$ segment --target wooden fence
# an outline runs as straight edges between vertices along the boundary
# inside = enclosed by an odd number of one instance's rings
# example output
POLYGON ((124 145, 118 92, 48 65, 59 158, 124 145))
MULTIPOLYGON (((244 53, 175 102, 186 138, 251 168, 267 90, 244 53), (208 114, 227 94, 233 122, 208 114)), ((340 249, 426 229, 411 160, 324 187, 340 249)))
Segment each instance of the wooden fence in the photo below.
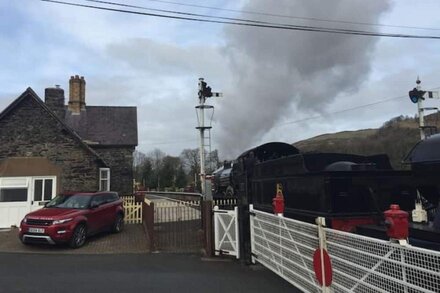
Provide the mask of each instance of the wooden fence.
POLYGON ((217 206, 221 209, 234 210, 234 207, 238 205, 238 200, 235 198, 226 198, 224 199, 214 199, 212 202, 212 207, 217 206))
POLYGON ((142 223, 142 202, 136 202, 134 196, 125 196, 120 198, 124 199, 123 200, 124 214, 125 214, 124 221, 127 224, 137 224, 142 223))

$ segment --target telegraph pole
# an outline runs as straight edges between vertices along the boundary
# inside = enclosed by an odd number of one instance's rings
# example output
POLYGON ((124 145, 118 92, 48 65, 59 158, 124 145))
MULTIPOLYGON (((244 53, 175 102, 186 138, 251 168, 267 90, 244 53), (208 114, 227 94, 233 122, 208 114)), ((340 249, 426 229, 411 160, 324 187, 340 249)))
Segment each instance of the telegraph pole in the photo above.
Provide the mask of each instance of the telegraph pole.
MULTIPOLYGON (((205 149, 207 137, 205 135, 205 131, 210 131, 211 126, 205 124, 205 111, 213 111, 214 107, 210 105, 205 104, 207 98, 214 97, 220 97, 223 95, 220 93, 213 93, 211 89, 204 80, 203 78, 199 78, 198 86, 199 92, 198 90, 199 105, 195 107, 198 118, 198 127, 196 127, 200 133, 200 143, 199 147, 200 163, 200 178, 202 193, 206 197, 206 179, 205 160, 206 162, 205 153, 205 149)), ((208 138, 210 139, 210 135, 208 138)), ((210 140, 209 143, 210 146, 210 140)))

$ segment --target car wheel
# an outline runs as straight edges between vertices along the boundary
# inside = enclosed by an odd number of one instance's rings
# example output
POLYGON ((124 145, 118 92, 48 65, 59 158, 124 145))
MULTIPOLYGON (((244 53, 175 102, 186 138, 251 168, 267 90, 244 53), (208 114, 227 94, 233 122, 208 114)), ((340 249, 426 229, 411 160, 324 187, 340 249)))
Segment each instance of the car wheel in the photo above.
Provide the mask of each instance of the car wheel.
POLYGON ((86 226, 83 224, 81 224, 77 226, 74 231, 71 239, 69 242, 69 246, 73 248, 78 248, 84 245, 86 241, 87 231, 86 226))
POLYGON ((112 231, 115 233, 118 233, 122 231, 124 227, 124 222, 123 215, 119 214, 118 214, 116 218, 115 223, 114 223, 112 231))

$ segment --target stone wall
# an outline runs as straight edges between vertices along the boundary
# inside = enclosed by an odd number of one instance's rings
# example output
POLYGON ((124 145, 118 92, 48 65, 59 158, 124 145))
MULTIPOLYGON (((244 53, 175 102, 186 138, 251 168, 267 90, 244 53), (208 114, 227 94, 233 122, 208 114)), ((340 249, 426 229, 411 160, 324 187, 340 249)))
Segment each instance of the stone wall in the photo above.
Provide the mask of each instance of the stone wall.
POLYGON ((121 195, 127 195, 132 194, 133 190, 133 167, 132 169, 133 161, 133 157, 134 147, 102 147, 92 146, 94 149, 106 163, 110 165, 110 171, 111 177, 110 184, 110 188, 112 191, 116 191, 121 195))
POLYGON ((0 122, 0 159, 11 157, 46 157, 54 164, 60 166, 62 170, 62 174, 57 183, 61 185, 61 191, 98 191, 99 169, 102 165, 95 155, 88 150, 64 128, 62 124, 53 117, 36 101, 30 97, 25 97, 17 107, 6 115, 0 122))

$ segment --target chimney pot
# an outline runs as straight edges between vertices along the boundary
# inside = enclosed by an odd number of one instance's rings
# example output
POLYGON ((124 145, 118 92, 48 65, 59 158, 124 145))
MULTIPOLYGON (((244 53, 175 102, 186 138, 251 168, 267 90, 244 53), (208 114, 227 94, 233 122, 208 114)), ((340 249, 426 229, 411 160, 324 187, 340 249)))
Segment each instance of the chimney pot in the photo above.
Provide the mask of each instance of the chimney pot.
POLYGON ((86 84, 85 80, 83 76, 79 77, 79 75, 74 75, 76 76, 72 76, 69 82, 69 98, 68 109, 73 113, 80 114, 82 110, 85 110, 85 84, 86 84))

